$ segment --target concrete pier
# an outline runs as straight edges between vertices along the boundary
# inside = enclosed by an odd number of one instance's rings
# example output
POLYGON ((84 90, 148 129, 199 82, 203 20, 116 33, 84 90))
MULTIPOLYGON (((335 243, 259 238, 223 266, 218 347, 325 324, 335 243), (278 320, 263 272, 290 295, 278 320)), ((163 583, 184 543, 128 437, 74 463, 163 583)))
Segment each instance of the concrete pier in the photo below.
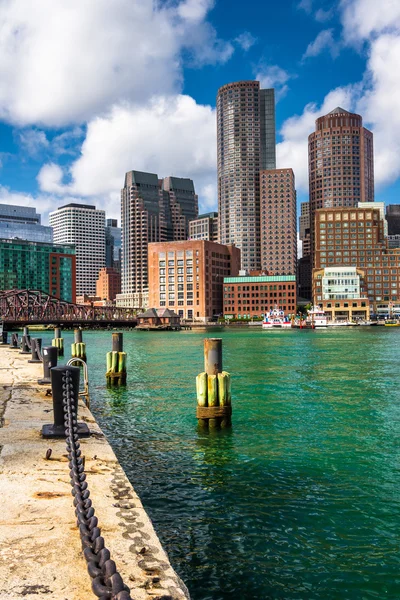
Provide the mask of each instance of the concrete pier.
MULTIPOLYGON (((0 533, 0 599, 13 600, 22 597, 28 600, 88 600, 95 597, 91 589, 91 581, 81 549, 81 543, 73 506, 65 440, 45 440, 40 435, 42 424, 51 422, 53 417, 52 398, 46 395, 46 388, 38 386, 37 380, 42 374, 42 364, 28 364, 27 358, 4 346, 0 348, 0 483, 1 496, 0 533), (46 459, 48 449, 52 450, 50 458, 46 459)), ((106 544, 124 581, 128 585, 135 600, 181 600, 189 597, 186 587, 173 570, 149 519, 139 499, 118 462, 115 455, 89 410, 80 401, 78 412, 79 420, 87 423, 93 435, 80 441, 82 452, 85 457, 85 470, 92 500, 106 544)))

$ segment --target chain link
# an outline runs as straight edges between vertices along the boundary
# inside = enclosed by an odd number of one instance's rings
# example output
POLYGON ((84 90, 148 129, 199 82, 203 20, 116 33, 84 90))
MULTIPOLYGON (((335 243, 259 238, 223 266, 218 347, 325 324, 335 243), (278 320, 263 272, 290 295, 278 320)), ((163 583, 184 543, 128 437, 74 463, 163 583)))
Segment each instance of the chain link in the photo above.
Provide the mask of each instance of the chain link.
POLYGON ((105 546, 92 503, 84 469, 84 460, 81 454, 77 423, 77 417, 74 399, 73 383, 71 373, 67 370, 63 376, 63 398, 64 420, 72 490, 76 515, 82 543, 83 553, 87 562, 88 572, 92 579, 92 592, 101 600, 132 600, 128 587, 124 585, 123 580, 117 570, 115 562, 110 557, 110 552, 105 546))

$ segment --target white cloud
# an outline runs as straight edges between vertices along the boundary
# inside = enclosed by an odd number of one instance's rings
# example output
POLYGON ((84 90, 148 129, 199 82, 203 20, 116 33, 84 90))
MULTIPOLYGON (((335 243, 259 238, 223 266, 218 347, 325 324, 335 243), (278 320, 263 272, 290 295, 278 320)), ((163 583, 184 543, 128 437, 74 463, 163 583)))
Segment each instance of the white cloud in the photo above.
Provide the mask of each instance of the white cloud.
POLYGON ((0 185, 0 204, 8 204, 35 208, 39 214, 43 215, 42 224, 47 224, 47 216, 49 212, 56 209, 60 205, 72 202, 82 202, 80 198, 66 196, 62 198, 47 194, 39 194, 36 196, 27 193, 11 191, 6 187, 0 185))
POLYGON ((23 152, 29 156, 33 158, 37 158, 45 148, 46 150, 49 146, 49 142, 44 131, 42 131, 35 129, 26 129, 19 132, 16 136, 23 152))
POLYGON ((329 29, 325 30, 322 30, 317 36, 314 41, 309 44, 304 55, 303 56, 303 60, 308 58, 317 56, 325 50, 329 50, 330 53, 333 58, 337 57, 339 53, 339 44, 334 40, 333 33, 333 29, 329 29))
POLYGON ((296 180, 296 187, 299 192, 308 192, 308 137, 315 129, 315 121, 318 117, 327 113, 332 110, 337 106, 341 106, 350 110, 354 101, 356 90, 351 86, 344 88, 338 88, 330 92, 325 98, 320 108, 314 103, 308 104, 301 115, 296 115, 286 120, 283 125, 280 132, 284 140, 277 144, 277 168, 293 168, 296 180))
POLYGON ((297 8, 303 10, 308 14, 310 14, 312 10, 313 0, 301 0, 297 6, 297 8))
POLYGON ((109 109, 114 103, 124 101, 144 103, 154 94, 169 94, 179 92, 181 87, 183 54, 195 64, 226 62, 233 52, 233 46, 218 39, 215 30, 204 20, 213 4, 212 0, 187 0, 164 4, 146 0, 51 0, 35 0, 34 11, 26 0, 9 0, 1 3, 0 28, 2 33, 0 40, 0 118, 21 125, 42 124, 50 127, 83 122, 109 109))
POLYGON ((201 210, 215 208, 216 157, 215 110, 208 106, 198 105, 190 96, 157 96, 145 107, 127 104, 123 106, 114 106, 108 114, 94 119, 88 123, 86 137, 81 149, 81 155, 72 165, 66 174, 58 165, 51 163, 43 166, 38 176, 38 181, 42 191, 58 194, 72 194, 93 198, 105 208, 109 207, 110 198, 118 202, 125 172, 133 169, 157 173, 160 177, 171 175, 192 178, 201 201, 201 210), (71 182, 63 184, 64 175, 71 182))
POLYGON ((246 31, 237 36, 234 41, 245 51, 247 51, 257 42, 257 38, 253 36, 250 32, 246 31))
POLYGON ((291 78, 291 75, 283 69, 276 65, 269 65, 267 66, 261 66, 256 76, 256 80, 259 80, 262 88, 266 89, 271 88, 275 88, 275 94, 277 101, 287 93, 288 89, 287 81, 291 78))
POLYGON ((326 22, 332 19, 334 13, 334 9, 332 8, 325 10, 321 8, 317 10, 314 16, 316 21, 321 22, 326 22))
POLYGON ((397 0, 341 0, 342 16, 342 22, 344 30, 344 38, 349 43, 356 43, 377 35, 381 33, 386 33, 400 30, 400 2, 397 0))

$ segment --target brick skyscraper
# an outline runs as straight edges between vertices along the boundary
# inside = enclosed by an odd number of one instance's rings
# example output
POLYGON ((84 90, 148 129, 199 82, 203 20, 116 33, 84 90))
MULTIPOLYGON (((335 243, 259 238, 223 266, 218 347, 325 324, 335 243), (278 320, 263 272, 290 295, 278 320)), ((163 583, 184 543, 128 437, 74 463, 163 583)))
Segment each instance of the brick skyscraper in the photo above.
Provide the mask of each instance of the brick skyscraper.
POLYGON ((225 85, 219 89, 217 97, 217 127, 218 173, 219 235, 220 244, 233 244, 241 250, 242 269, 253 270, 260 269, 261 263, 260 219, 260 169, 276 169, 275 146, 275 102, 273 89, 261 90, 259 81, 242 81, 225 85))
POLYGON ((297 268, 297 245, 296 200, 295 181, 293 169, 284 169, 262 170, 260 174, 261 218, 261 269, 272 275, 295 275, 297 268))
POLYGON ((338 107, 326 115, 322 116, 316 120, 316 130, 308 137, 309 147, 309 186, 310 208, 311 242, 311 251, 313 255, 315 210, 322 208, 347 207, 355 207, 360 202, 374 202, 374 194, 373 134, 362 125, 362 117, 338 107))

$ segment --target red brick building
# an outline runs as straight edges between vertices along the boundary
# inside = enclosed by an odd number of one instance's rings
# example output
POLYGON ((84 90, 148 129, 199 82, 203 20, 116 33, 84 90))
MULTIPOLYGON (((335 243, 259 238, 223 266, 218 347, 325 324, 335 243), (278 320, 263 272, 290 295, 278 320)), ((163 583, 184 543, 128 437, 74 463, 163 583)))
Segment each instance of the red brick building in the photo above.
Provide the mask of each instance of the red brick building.
POLYGON ((252 275, 248 276, 228 277, 224 279, 224 317, 245 318, 260 317, 276 307, 284 311, 285 315, 294 314, 296 311, 296 275, 269 276, 263 275, 252 275))
POLYGON ((261 216, 260 220, 261 230, 261 269, 275 275, 296 275, 297 262, 296 192, 293 169, 260 170, 260 210, 261 216))
POLYGON ((214 316, 223 313, 223 285, 224 277, 238 274, 240 267, 240 250, 230 244, 226 246, 204 240, 188 240, 186 241, 152 243, 148 245, 149 306, 159 308, 167 307, 173 310, 182 318, 192 320, 207 321, 214 316))
POLYGON ((117 294, 121 293, 121 276, 120 272, 115 269, 111 267, 104 267, 99 271, 99 275, 96 284, 96 296, 104 300, 114 301, 117 294))

